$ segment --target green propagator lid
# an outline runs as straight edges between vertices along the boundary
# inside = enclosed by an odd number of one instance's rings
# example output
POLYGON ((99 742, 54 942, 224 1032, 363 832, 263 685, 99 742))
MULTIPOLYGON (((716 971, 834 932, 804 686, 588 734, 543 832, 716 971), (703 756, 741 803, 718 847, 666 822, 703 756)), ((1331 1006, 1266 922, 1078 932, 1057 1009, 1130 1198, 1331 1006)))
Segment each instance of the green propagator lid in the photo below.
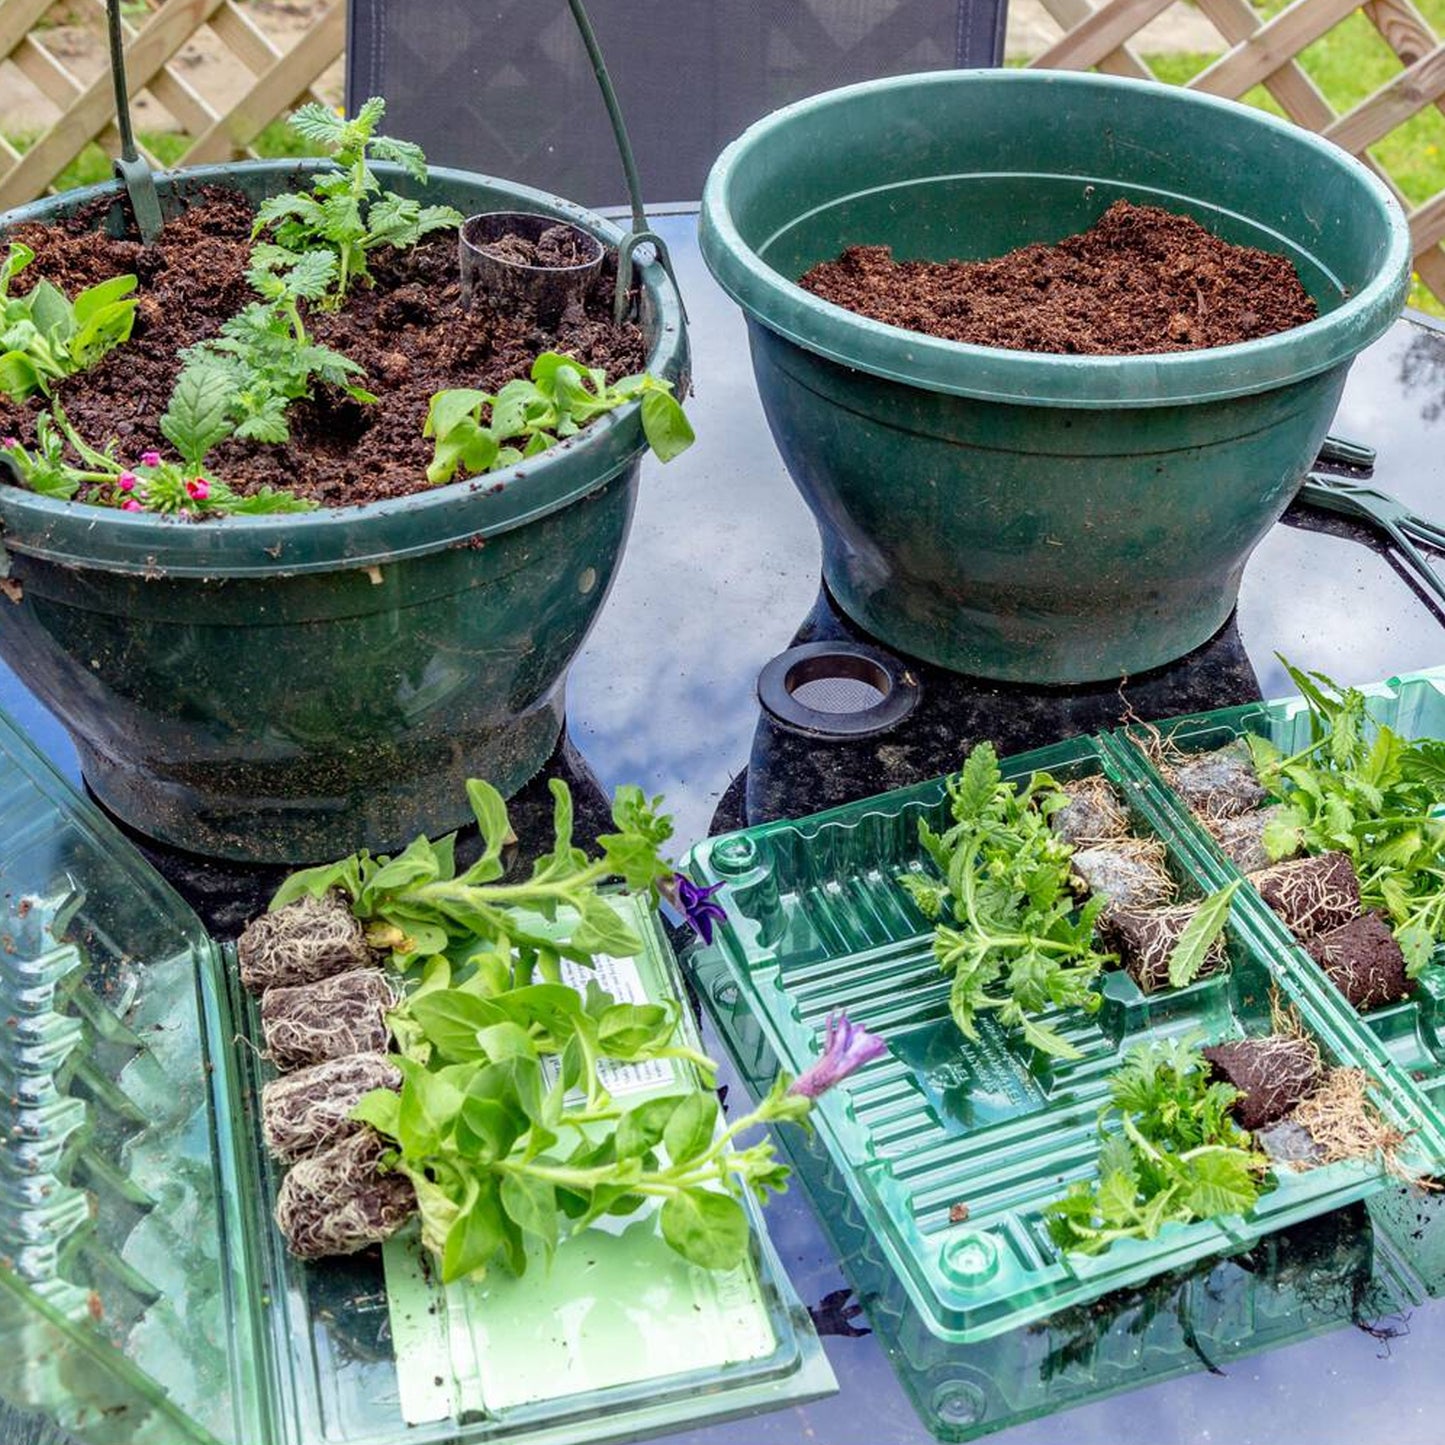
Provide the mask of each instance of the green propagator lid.
MULTIPOLYGON (((306 1265, 287 1256, 270 1217, 279 1172, 262 1151, 258 1099, 268 1068, 246 1036, 259 1037, 252 1003, 240 991, 229 950, 220 950, 185 904, 0 712, 0 1400, 14 1412, 42 1417, 88 1445, 378 1445, 507 1440, 557 1444, 627 1438, 814 1398, 837 1387, 807 1316, 786 1282, 756 1210, 750 1260, 725 1276, 697 1270, 665 1247, 650 1215, 619 1219, 565 1242, 549 1269, 443 1288, 423 1261, 413 1225, 382 1251, 306 1265)), ((607 987, 643 1000, 682 995, 666 937, 636 899, 617 899, 647 947, 639 959, 611 963, 607 987)), ((614 1093, 676 1087, 672 1063, 613 1080, 614 1093)), ((697 1045, 690 1015, 682 1010, 687 1043, 697 1045)))

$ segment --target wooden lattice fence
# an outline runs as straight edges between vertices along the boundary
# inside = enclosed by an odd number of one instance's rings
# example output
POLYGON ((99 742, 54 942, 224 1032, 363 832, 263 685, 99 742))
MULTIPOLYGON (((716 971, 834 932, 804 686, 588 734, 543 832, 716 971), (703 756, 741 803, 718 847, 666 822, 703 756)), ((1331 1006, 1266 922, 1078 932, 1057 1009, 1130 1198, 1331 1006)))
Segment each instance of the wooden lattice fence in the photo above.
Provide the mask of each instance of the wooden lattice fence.
MULTIPOLYGON (((1400 194, 1399 189, 1368 150, 1424 109, 1437 108, 1445 115, 1445 45, 1410 0, 1299 0, 1270 19, 1263 18, 1247 0, 1196 0, 1197 8, 1219 32, 1224 53, 1187 83, 1192 88, 1228 98, 1238 98, 1262 84, 1288 116, 1357 155, 1400 194), (1298 55, 1359 10, 1372 24, 1400 62, 1400 71, 1386 84, 1344 114, 1338 113, 1298 62, 1298 55)), ((1100 70, 1153 79, 1151 68, 1128 42, 1178 0, 1109 0, 1095 7, 1089 0, 1041 0, 1066 33, 1030 64, 1043 67, 1100 70)), ((1408 210, 1418 276, 1437 298, 1445 300, 1445 190, 1408 210)))
MULTIPOLYGON (((313 88, 319 76, 342 54, 345 42, 345 0, 337 0, 318 12, 290 48, 279 48, 234 0, 160 0, 152 6, 134 6, 127 48, 128 84, 132 97, 148 92, 190 140, 180 163, 216 162, 251 155, 251 144, 269 123, 306 99, 318 98, 313 88), (208 30, 225 76, 226 102, 217 102, 194 84, 179 56, 204 27, 208 30)), ((85 80, 76 75, 63 50, 51 41, 52 32, 38 27, 55 0, 0 0, 0 63, 8 58, 61 113, 23 153, 0 135, 0 210, 35 199, 93 141, 110 151, 117 149, 112 83, 107 69, 85 80)), ((104 15, 104 0, 75 0, 74 11, 104 15)))
MULTIPOLYGON (((1445 45, 1411 0, 1299 0, 1267 19, 1249 0, 1196 0, 1198 10, 1218 32, 1221 55, 1187 83, 1203 91, 1236 99, 1262 85, 1290 118, 1347 148, 1394 185, 1371 149, 1417 114, 1433 108, 1445 116, 1445 45), (1370 96, 1341 115, 1297 61, 1300 54, 1359 10, 1399 60, 1399 72, 1370 96)), ((334 0, 318 11, 289 47, 278 46, 234 0, 137 0, 127 49, 131 95, 150 95, 188 138, 181 163, 219 161, 251 154, 251 145, 270 122, 316 94, 317 78, 341 56, 345 42, 345 0, 334 0), (206 29, 233 74, 222 101, 196 83, 181 60, 184 47, 206 29)), ((42 194, 91 142, 115 149, 111 88, 108 73, 79 77, 40 25, 55 0, 0 0, 0 64, 9 59, 60 113, 23 153, 0 134, 0 210, 42 194)), ((1040 0, 1065 33, 1030 64, 1154 78, 1152 70, 1130 41, 1179 0, 1040 0)), ((1445 196, 1444 189, 1409 209, 1418 275, 1438 299, 1445 299, 1445 196)), ((73 9, 99 15, 105 0, 74 0, 73 9)))

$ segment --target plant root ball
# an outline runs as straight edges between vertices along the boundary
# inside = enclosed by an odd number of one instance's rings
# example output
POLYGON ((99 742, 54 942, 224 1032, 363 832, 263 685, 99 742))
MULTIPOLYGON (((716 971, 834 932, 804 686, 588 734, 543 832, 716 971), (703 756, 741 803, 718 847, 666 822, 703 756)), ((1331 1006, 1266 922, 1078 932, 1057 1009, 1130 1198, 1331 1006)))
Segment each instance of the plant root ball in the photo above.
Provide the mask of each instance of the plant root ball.
POLYGON ((1362 908, 1358 878, 1348 855, 1338 850, 1275 865, 1249 873, 1248 880, 1256 889, 1265 903, 1274 911, 1297 938, 1307 940, 1340 927, 1359 916, 1362 908))
POLYGON ((385 1015, 397 1002, 387 978, 379 969, 362 969, 338 974, 311 984, 267 989, 261 1004, 261 1023, 268 1054, 280 1070, 298 1069, 348 1054, 384 1052, 390 1037, 385 1015))
MULTIPOLYGON (((1156 909, 1108 909, 1101 919, 1101 930, 1106 940, 1120 955, 1123 968, 1146 995, 1170 987, 1169 958, 1185 927, 1196 911, 1198 905, 1190 904, 1156 909)), ((1212 944, 1196 977, 1202 980, 1226 967, 1227 957, 1223 937, 1212 944)))
POLYGON ((320 897, 308 895, 253 920, 240 935, 237 946, 241 980, 246 989, 257 996, 270 987, 305 984, 373 962, 360 922, 353 917, 342 895, 334 890, 320 897))
POLYGON ((1078 847, 1100 842, 1127 837, 1129 833, 1129 821, 1123 805, 1111 784, 1103 776, 1096 775, 1064 784, 1060 788, 1069 801, 1050 815, 1048 824, 1060 839, 1078 847))
POLYGON ((1163 843, 1156 839, 1125 838, 1075 852, 1070 860, 1073 873, 1089 894, 1104 896, 1117 908, 1140 909, 1168 903, 1174 897, 1175 885, 1164 867, 1165 851, 1163 843))
POLYGON ((1257 809, 1266 801, 1266 794, 1258 779, 1246 744, 1239 738, 1219 750, 1190 757, 1187 761, 1173 763, 1166 770, 1166 779, 1193 812, 1209 818, 1229 817, 1257 809))
POLYGON ((1280 1120, 1318 1088, 1324 1071, 1317 1047, 1311 1039, 1297 1035, 1272 1035, 1222 1043, 1201 1050, 1215 1077, 1224 1079, 1240 1092, 1232 1108, 1241 1126, 1252 1132, 1280 1120))
POLYGON ((1379 912, 1370 912, 1327 933, 1318 935, 1306 944, 1306 950, 1359 1013, 1401 1000, 1410 993, 1412 985, 1406 974, 1406 963, 1401 949, 1384 917, 1379 912))
POLYGON ((389 1146, 369 1127, 340 1141, 327 1150, 295 1163, 278 1190, 275 1219, 291 1253, 304 1260, 349 1254, 391 1237, 416 1211, 415 1191, 404 1174, 382 1171, 378 1164, 389 1146))
POLYGON ((263 1088, 261 1106, 263 1133, 269 1151, 280 1160, 291 1161, 313 1154, 366 1127, 349 1117, 359 1099, 374 1089, 399 1090, 403 1081, 400 1071, 381 1053, 361 1053, 328 1060, 269 1081, 263 1088))
POLYGON ((1276 861, 1266 851, 1262 842, 1264 830, 1280 813, 1282 805, 1275 804, 1268 807, 1227 817, 1208 820, 1209 829, 1225 856, 1242 872, 1251 872, 1265 869, 1276 861))

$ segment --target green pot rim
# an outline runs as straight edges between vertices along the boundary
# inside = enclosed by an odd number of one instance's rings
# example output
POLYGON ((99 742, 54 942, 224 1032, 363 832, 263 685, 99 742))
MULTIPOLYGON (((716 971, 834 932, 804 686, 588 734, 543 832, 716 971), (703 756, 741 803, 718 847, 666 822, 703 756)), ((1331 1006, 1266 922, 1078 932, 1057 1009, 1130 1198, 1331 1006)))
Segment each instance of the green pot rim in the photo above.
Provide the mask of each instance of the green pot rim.
MULTIPOLYGON (((41 497, 17 484, 0 483, 0 522, 5 550, 68 566, 152 576, 207 578, 284 576, 372 567, 442 550, 523 527, 595 492, 635 466, 646 447, 639 403, 633 402, 597 419, 575 437, 516 467, 397 498, 300 514, 219 517, 202 524, 41 497)), ((679 293, 659 261, 637 268, 656 317, 656 337, 648 352, 647 369, 673 383, 680 398, 686 395, 690 364, 685 320, 679 293)), ((492 187, 508 195, 514 207, 568 220, 615 247, 624 234, 616 225, 573 203, 538 190, 474 172, 432 167, 431 183, 492 187)), ((187 168, 156 176, 159 191, 215 185, 235 187, 238 174, 303 175, 327 167, 328 162, 281 159, 187 168)), ((122 197, 123 186, 113 181, 43 199, 0 215, 0 233, 28 221, 46 222, 78 207, 122 197)), ((406 173, 393 163, 371 167, 383 181, 401 185, 406 173)))
MULTIPOLYGON (((1236 102, 1156 82, 1077 72, 1034 70, 963 70, 904 75, 842 87, 782 108, 754 124, 723 151, 707 178, 698 224, 702 255, 717 282, 754 322, 800 346, 851 369, 936 392, 988 401, 1093 409, 1174 405, 1223 400, 1288 385, 1346 362, 1385 332, 1400 313, 1408 293, 1412 254, 1407 219, 1388 188, 1359 160, 1309 131, 1236 102), (1335 164, 1358 186, 1361 208, 1372 208, 1388 239, 1383 261, 1369 283, 1327 314, 1297 328, 1253 341, 1198 351, 1115 357, 1031 353, 943 340, 871 320, 814 296, 768 265, 742 237, 731 216, 730 193, 735 177, 754 163, 759 152, 800 119, 846 108, 862 97, 893 91, 984 86, 1001 91, 996 106, 1009 107, 1008 91, 1026 87, 1054 87, 1062 107, 1090 95, 1149 91, 1180 109, 1182 125, 1207 126, 1212 112, 1256 126, 1335 164)), ((1070 175, 1070 179, 1108 183, 1109 176, 1070 175)))

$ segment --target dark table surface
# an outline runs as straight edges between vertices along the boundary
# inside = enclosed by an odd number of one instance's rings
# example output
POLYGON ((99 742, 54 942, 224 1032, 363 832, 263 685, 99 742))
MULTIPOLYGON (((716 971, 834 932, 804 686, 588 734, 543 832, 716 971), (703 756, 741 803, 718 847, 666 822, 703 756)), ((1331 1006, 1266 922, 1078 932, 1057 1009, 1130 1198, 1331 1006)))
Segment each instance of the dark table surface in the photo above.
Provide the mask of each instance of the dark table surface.
MULTIPOLYGON (((606 789, 631 781, 667 796, 681 843, 768 814, 799 814, 946 770, 984 736, 1009 752, 1111 724, 1123 709, 1117 685, 1071 692, 1001 689, 922 670, 925 701, 901 731, 864 744, 801 743, 761 719, 754 688, 760 667, 796 639, 854 635, 820 592, 818 535, 773 446, 755 393, 741 316, 712 283, 697 254, 691 216, 658 221, 671 248, 690 311, 695 359, 697 447, 669 466, 647 465, 631 539, 613 594, 571 674, 568 711, 571 742, 606 789)), ((1071 1410, 994 1436, 1004 1445, 1042 1442, 1267 1445, 1283 1442, 1439 1442, 1445 1403, 1445 1302, 1415 1310, 1405 1333, 1386 1344, 1359 1329, 1343 1328, 1315 1340, 1071 1410)), ((1122 694, 1140 716, 1155 717, 1292 691, 1276 653, 1347 683, 1368 681, 1445 662, 1445 619, 1366 532, 1298 508, 1261 543, 1245 573, 1237 617, 1219 638, 1176 666, 1127 682, 1122 694)), ((688 1434, 699 1445, 794 1441, 855 1445, 928 1440, 863 1317, 838 1307, 848 1283, 801 1190, 769 1206, 769 1228, 796 1289, 816 1313, 842 1392, 820 1403, 688 1434)), ((1445 333, 1418 318, 1401 322, 1355 364, 1335 427, 1379 450, 1375 483, 1428 515, 1445 516, 1445 333)), ((0 702, 72 778, 78 771, 67 736, 12 675, 0 668, 0 702)))

